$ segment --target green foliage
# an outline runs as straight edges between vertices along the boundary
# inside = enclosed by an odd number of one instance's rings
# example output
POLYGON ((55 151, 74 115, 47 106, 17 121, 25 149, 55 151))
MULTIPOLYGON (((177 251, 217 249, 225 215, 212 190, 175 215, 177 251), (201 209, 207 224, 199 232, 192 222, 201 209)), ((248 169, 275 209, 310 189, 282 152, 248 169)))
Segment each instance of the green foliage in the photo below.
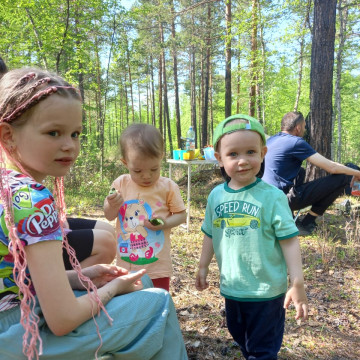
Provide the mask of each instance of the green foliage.
MULTIPOLYGON (((224 2, 194 2, 189 0, 158 2, 143 0, 134 2, 132 7, 126 9, 114 0, 43 1, 37 0, 2 0, 0 4, 0 53, 10 68, 25 66, 39 66, 58 72, 71 82, 79 85, 84 92, 84 132, 86 136, 78 164, 78 176, 71 180, 71 186, 80 187, 80 179, 86 179, 86 166, 90 166, 92 176, 100 171, 99 179, 106 179, 108 164, 106 160, 113 153, 122 130, 134 121, 149 122, 160 128, 159 108, 160 98, 159 77, 160 53, 164 51, 169 97, 172 146, 177 147, 174 101, 174 76, 173 61, 176 54, 180 95, 181 131, 183 136, 191 121, 190 92, 191 88, 190 61, 194 53, 196 112, 196 127, 200 130, 204 89, 202 85, 206 60, 206 48, 210 43, 211 87, 209 91, 212 106, 208 113, 209 141, 211 141, 211 128, 224 118, 225 33, 224 2), (160 40, 160 23, 164 31, 164 40, 160 40), (171 33, 172 21, 175 25, 175 35, 171 33), (210 10, 211 22, 207 23, 210 10)), ((255 55, 255 71, 259 88, 258 101, 259 115, 269 135, 279 131, 281 117, 285 112, 293 110, 299 86, 300 60, 303 60, 300 99, 298 109, 307 115, 309 111, 309 102, 312 8, 306 22, 308 0, 267 1, 260 0, 258 14, 258 48, 255 55), (300 58, 300 39, 304 39, 304 55, 300 58)), ((341 86, 342 114, 341 147, 342 159, 359 163, 359 99, 358 94, 359 72, 359 40, 354 34, 359 32, 360 9, 354 4, 347 3, 349 10, 345 45, 343 51, 343 70, 341 86)), ((251 2, 232 2, 232 25, 230 37, 232 44, 232 112, 248 113, 251 57, 251 2)), ((166 139, 167 152, 170 148, 170 140, 166 139)), ((338 136, 335 125, 334 140, 338 136)))

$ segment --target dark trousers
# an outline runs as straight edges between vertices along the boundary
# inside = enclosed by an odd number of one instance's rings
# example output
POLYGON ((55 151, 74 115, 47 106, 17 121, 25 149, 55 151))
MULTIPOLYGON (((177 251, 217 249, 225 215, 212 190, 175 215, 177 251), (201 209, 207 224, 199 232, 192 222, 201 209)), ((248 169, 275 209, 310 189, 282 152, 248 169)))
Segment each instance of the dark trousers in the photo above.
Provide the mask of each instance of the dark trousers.
MULTIPOLYGON (((90 256, 93 248, 94 238, 93 230, 96 224, 96 220, 87 219, 79 218, 67 218, 68 223, 69 227, 72 231, 67 234, 68 244, 75 250, 76 256, 79 262, 83 261, 90 256)), ((63 248, 63 258, 66 270, 71 270, 72 268, 69 257, 65 248, 63 248)))
POLYGON ((322 215, 326 210, 340 195, 344 194, 344 189, 351 183, 352 176, 343 174, 329 175, 309 182, 303 183, 302 182, 305 172, 303 168, 295 180, 295 184, 287 193, 290 208, 292 211, 301 209, 312 205, 311 210, 318 215, 322 215))
POLYGON ((225 299, 227 326, 229 331, 233 338, 239 345, 244 357, 248 360, 276 360, 282 343, 283 337, 285 320, 284 296, 276 299, 258 302, 241 302, 233 300, 225 299))

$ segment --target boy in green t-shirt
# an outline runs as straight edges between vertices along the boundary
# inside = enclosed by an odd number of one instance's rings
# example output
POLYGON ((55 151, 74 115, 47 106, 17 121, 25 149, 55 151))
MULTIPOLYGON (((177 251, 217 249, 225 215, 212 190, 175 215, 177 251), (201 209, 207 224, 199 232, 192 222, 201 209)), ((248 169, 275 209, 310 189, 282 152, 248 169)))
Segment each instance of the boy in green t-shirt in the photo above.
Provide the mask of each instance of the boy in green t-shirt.
POLYGON ((296 309, 296 319, 302 318, 307 319, 308 311, 307 297, 305 291, 299 242, 297 237, 298 233, 286 197, 282 191, 264 182, 256 177, 267 150, 264 131, 260 123, 252 117, 240 114, 229 117, 218 125, 214 133, 214 143, 215 155, 228 180, 214 188, 209 196, 202 230, 204 234, 203 246, 196 278, 196 288, 201 291, 208 287, 207 277, 209 265, 214 253, 220 270, 220 292, 225 298, 227 326, 235 341, 239 344, 245 359, 275 360, 282 344, 285 319, 285 309, 293 302, 296 309), (291 286, 287 291, 287 275, 289 271, 291 286))

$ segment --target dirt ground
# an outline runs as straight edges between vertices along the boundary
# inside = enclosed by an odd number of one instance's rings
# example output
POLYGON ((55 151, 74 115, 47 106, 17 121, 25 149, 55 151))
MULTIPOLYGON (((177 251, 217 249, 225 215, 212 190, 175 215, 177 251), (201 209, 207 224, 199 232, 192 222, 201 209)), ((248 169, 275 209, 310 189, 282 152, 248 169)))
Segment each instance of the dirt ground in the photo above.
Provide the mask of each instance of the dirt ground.
MULTIPOLYGON (((300 322, 294 320, 294 309, 288 310, 283 345, 279 354, 279 359, 296 360, 360 360, 360 226, 357 211, 346 214, 333 207, 319 221, 318 229, 312 236, 300 238, 307 295, 309 300, 310 313, 308 321, 300 322)), ((174 271, 170 289, 177 311, 188 353, 189 359, 195 360, 224 359, 238 360, 243 359, 240 350, 233 341, 226 327, 224 301, 219 292, 219 278, 216 262, 212 261, 209 277, 210 288, 202 292, 197 291, 194 285, 194 281, 201 249, 202 237, 200 230, 205 211, 206 198, 211 189, 222 179, 211 172, 204 171, 192 177, 192 198, 190 230, 188 234, 185 228, 180 226, 172 231, 172 251, 174 271)), ((186 199, 186 177, 181 174, 177 181, 186 199)), ((100 210, 88 215, 93 218, 102 218, 100 210)), ((352 204, 357 203, 357 199, 352 197, 350 200, 352 204)), ((347 198, 338 199, 338 204, 347 198)))

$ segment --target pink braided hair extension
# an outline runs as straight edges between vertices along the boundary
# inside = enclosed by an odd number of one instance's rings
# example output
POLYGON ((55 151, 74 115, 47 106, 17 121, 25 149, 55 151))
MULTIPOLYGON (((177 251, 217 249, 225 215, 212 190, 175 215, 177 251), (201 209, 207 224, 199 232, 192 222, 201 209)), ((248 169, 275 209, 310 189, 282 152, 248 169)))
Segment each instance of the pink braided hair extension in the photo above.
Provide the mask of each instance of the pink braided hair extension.
POLYGON ((30 72, 28 73, 18 80, 19 81, 15 84, 14 88, 20 88, 27 84, 30 80, 34 79, 36 75, 35 72, 30 72))
POLYGON ((4 116, 2 121, 6 122, 10 122, 22 115, 25 111, 39 102, 46 97, 53 93, 57 92, 57 89, 61 86, 52 86, 40 91, 31 98, 21 105, 16 108, 13 112, 9 114, 7 112, 4 116))
MULTIPOLYGON (((64 199, 64 177, 59 178, 55 178, 54 189, 54 193, 56 197, 56 203, 59 215, 60 221, 60 225, 63 237, 63 246, 66 250, 69 256, 69 260, 73 268, 77 273, 80 281, 87 290, 90 298, 93 302, 97 304, 97 308, 96 313, 99 317, 101 309, 103 310, 109 320, 111 325, 113 320, 108 313, 105 307, 102 303, 98 295, 96 286, 92 282, 88 277, 82 274, 81 267, 77 258, 74 250, 69 244, 67 238, 63 225, 66 220, 66 205, 64 199)), ((97 360, 97 354, 103 344, 102 339, 97 322, 95 318, 95 310, 93 306, 92 311, 92 315, 100 341, 100 344, 95 353, 95 357, 97 360)))
POLYGON ((2 151, 0 151, 1 180, 0 183, 0 197, 4 207, 5 217, 5 221, 9 234, 10 241, 8 248, 14 259, 14 266, 13 273, 14 279, 19 289, 19 296, 22 297, 20 305, 21 313, 21 323, 24 328, 25 332, 23 336, 23 353, 30 359, 35 356, 37 360, 42 353, 42 342, 38 328, 39 317, 35 314, 34 309, 36 302, 35 298, 30 289, 31 281, 26 273, 27 264, 26 260, 26 256, 23 245, 17 234, 14 218, 13 209, 12 196, 2 151), (37 342, 39 342, 39 351, 37 348, 37 342), (30 338, 29 343, 27 338, 30 338))
MULTIPOLYGON (((37 87, 43 84, 48 83, 52 80, 48 76, 44 78, 40 79, 33 84, 29 89, 17 98, 14 103, 13 108, 16 109, 19 105, 21 103, 25 100, 24 99, 28 98, 31 93, 35 91, 37 87)), ((20 84, 15 85, 15 88, 20 88, 20 87, 25 85, 26 83, 24 82, 28 79, 30 80, 32 79, 31 75, 33 74, 24 75, 26 79, 20 79, 20 84)))
MULTIPOLYGON (((51 82, 51 77, 45 77, 38 80, 27 89, 28 90, 18 97, 14 102, 14 106, 7 111, 5 111, 6 105, 7 105, 5 100, 0 106, 0 113, 3 113, 1 117, 1 121, 10 122, 21 116, 23 113, 51 94, 57 92, 58 89, 71 89, 76 92, 80 92, 72 86, 68 86, 58 85, 50 86, 41 91, 38 92, 28 100, 24 102, 22 101, 25 99, 40 86, 44 84, 51 82)), ((30 72, 19 79, 17 83, 15 84, 14 89, 18 89, 24 87, 29 81, 33 80, 36 75, 34 72, 30 72)))

